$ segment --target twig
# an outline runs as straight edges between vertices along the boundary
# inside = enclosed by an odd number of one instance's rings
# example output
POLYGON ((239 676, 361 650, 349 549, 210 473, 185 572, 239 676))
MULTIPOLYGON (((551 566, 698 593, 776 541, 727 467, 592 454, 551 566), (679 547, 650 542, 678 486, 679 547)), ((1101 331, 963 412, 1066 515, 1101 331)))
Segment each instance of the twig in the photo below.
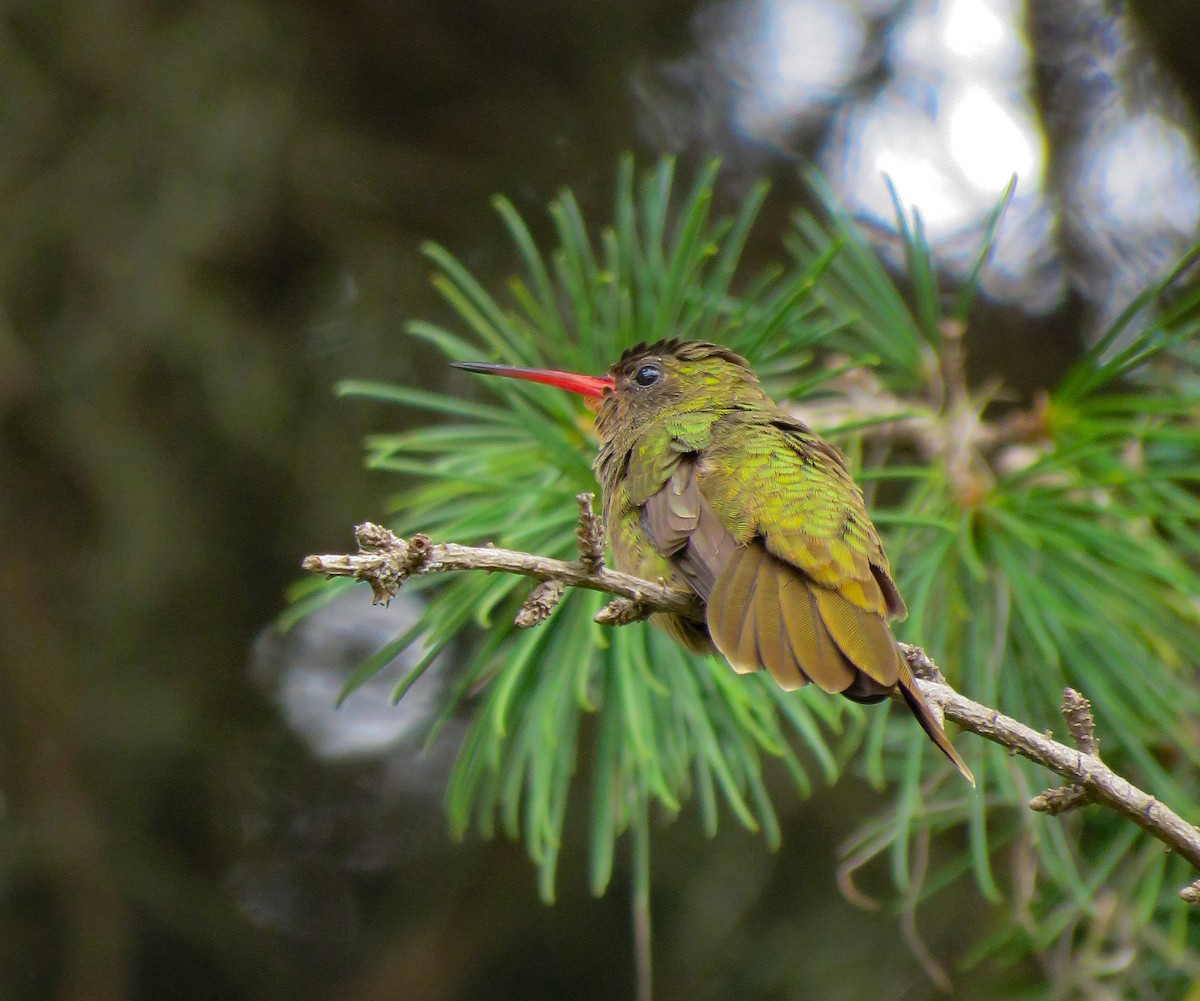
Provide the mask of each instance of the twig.
MULTIPOLYGON (((829 381, 830 395, 817 397, 801 402, 789 402, 787 409, 806 423, 822 432, 845 425, 855 425, 857 434, 865 439, 901 442, 916 448, 923 456, 931 457, 945 453, 950 430, 945 419, 927 405, 916 405, 913 400, 892 394, 869 369, 852 369, 829 381)), ((1045 438, 1048 433, 1049 397, 1043 393, 1036 396, 1028 409, 1016 409, 995 419, 975 420, 965 427, 970 443, 981 455, 988 456, 1011 446, 1025 446, 1045 438)))
MULTIPOLYGON (((1067 746, 993 709, 970 700, 946 684, 917 680, 928 702, 940 704, 947 719, 970 731, 1046 767, 1082 789, 1093 802, 1106 806, 1129 818, 1200 870, 1200 831, 1158 800, 1115 773, 1097 757, 1067 746)), ((1200 886, 1194 884, 1180 893, 1186 901, 1200 903, 1200 886)), ((906 647, 906 655, 917 648, 906 647)))
POLYGON ((981 409, 973 400, 967 384, 965 353, 963 347, 965 328, 959 321, 947 319, 940 324, 941 349, 938 355, 942 393, 941 418, 943 425, 938 436, 948 479, 955 488, 963 507, 969 509, 975 506, 986 492, 991 476, 977 449, 983 426, 981 409))
POLYGON ((1095 734, 1095 723, 1089 700, 1073 689, 1068 687, 1064 691, 1064 699, 1061 710, 1065 718, 1070 732, 1079 750, 1084 754, 1099 755, 1099 742, 1095 734))
POLYGON ((653 608, 643 603, 625 598, 617 598, 610 602, 595 615, 594 620, 597 624, 615 626, 625 625, 645 619, 654 612, 653 608))
MULTIPOLYGON (((1064 699, 1061 709, 1076 746, 1081 753, 1098 757, 1099 742, 1095 735, 1095 723, 1089 700, 1070 687, 1064 689, 1064 699)), ((1032 799, 1029 804, 1031 809, 1053 815, 1065 813, 1078 808, 1092 801, 1091 795, 1081 785, 1074 784, 1046 790, 1032 799)))
POLYGON ((539 625, 547 619, 565 594, 566 587, 560 579, 550 579, 540 583, 535 587, 515 618, 514 623, 518 628, 524 629, 539 625))
POLYGON ((1075 810, 1093 801, 1090 796, 1084 789, 1075 785, 1066 785, 1047 789, 1030 800, 1028 805, 1032 810, 1050 815, 1058 815, 1075 810))
POLYGON ((593 572, 600 569, 604 562, 604 528, 602 519, 593 512, 594 495, 588 491, 575 495, 580 511, 580 519, 576 534, 580 563, 585 569, 593 572))
POLYGON ((475 547, 449 543, 433 543, 426 535, 418 534, 407 540, 378 525, 366 523, 356 528, 359 553, 307 556, 302 565, 305 570, 330 576, 345 576, 369 582, 378 602, 386 602, 396 595, 409 576, 451 571, 476 570, 508 572, 541 580, 558 580, 567 586, 584 588, 610 594, 647 608, 702 620, 702 610, 696 598, 689 593, 603 567, 590 571, 579 562, 569 562, 523 552, 491 547, 475 547))
MULTIPOLYGON (((581 561, 569 562, 517 551, 443 543, 435 544, 422 534, 405 541, 384 528, 368 523, 355 530, 361 551, 351 554, 307 557, 302 564, 306 570, 368 581, 378 600, 389 600, 410 575, 463 570, 501 571, 611 594, 629 603, 618 607, 624 614, 614 613, 612 603, 596 617, 614 625, 655 612, 666 612, 702 620, 702 610, 694 595, 600 566, 589 569, 581 561)), ((1069 747, 992 708, 970 700, 940 680, 938 668, 921 648, 900 644, 927 701, 962 728, 1002 746, 1060 775, 1090 800, 1126 816, 1200 870, 1200 831, 1152 796, 1115 773, 1095 755, 1094 724, 1085 700, 1072 691, 1063 706, 1078 747, 1069 747)), ((1200 904, 1199 879, 1182 890, 1180 896, 1189 903, 1200 904)))
POLYGON ((841 373, 827 384, 832 394, 789 405, 791 412, 818 431, 851 424, 863 441, 907 445, 928 459, 941 457, 950 480, 967 507, 976 504, 996 469, 1023 469, 1039 456, 1037 444, 1048 436, 1049 397, 1045 394, 1037 395, 1028 409, 1016 409, 996 419, 982 418, 988 394, 970 394, 967 384, 961 325, 948 321, 941 329, 942 347, 937 365, 930 364, 930 400, 923 404, 892 394, 870 370, 855 368, 841 373))

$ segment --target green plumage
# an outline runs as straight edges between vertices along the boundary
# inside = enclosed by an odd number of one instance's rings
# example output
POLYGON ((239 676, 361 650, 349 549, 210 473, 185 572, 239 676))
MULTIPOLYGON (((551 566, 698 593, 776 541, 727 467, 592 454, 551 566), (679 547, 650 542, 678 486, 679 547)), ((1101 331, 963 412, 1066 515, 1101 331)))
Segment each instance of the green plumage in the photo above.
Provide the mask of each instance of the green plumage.
POLYGON ((898 688, 927 734, 969 780, 974 780, 922 698, 886 622, 889 617, 904 617, 905 607, 891 579, 888 561, 858 489, 838 452, 766 396, 744 359, 715 344, 671 340, 632 349, 609 372, 614 387, 603 398, 596 423, 602 446, 595 467, 603 487, 605 519, 615 563, 622 571, 692 589, 706 604, 706 622, 697 623, 671 616, 655 616, 656 622, 693 649, 716 648, 739 673, 767 669, 781 686, 790 690, 811 682, 861 702, 879 701, 898 688))

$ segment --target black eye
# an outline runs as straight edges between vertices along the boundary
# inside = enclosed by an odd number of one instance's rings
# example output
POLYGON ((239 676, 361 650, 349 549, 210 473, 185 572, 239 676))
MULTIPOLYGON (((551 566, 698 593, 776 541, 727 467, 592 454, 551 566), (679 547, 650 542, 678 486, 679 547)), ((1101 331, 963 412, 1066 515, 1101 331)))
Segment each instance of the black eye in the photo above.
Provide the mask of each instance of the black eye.
POLYGON ((661 375, 661 369, 656 365, 646 365, 639 368, 634 377, 634 382, 641 387, 648 387, 656 383, 659 379, 661 375))

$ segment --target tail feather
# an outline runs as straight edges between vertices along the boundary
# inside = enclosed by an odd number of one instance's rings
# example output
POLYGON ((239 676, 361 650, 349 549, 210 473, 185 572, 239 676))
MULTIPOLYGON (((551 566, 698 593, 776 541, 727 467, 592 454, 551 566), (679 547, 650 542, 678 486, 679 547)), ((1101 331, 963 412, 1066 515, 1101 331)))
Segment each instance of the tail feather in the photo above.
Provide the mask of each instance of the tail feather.
POLYGON ((898 687, 915 718, 933 742, 974 786, 973 774, 952 745, 923 697, 883 616, 860 608, 838 591, 822 587, 798 569, 770 554, 758 543, 734 548, 718 575, 705 607, 709 640, 739 674, 767 669, 781 687, 790 691, 811 681, 827 692, 841 694, 855 701, 873 702, 888 696, 898 687))
POLYGON ((938 748, 956 767, 963 776, 973 787, 976 785, 973 773, 952 745, 948 737, 919 690, 910 672, 905 671, 906 677, 900 677, 899 686, 902 694, 911 712, 930 739, 938 748))

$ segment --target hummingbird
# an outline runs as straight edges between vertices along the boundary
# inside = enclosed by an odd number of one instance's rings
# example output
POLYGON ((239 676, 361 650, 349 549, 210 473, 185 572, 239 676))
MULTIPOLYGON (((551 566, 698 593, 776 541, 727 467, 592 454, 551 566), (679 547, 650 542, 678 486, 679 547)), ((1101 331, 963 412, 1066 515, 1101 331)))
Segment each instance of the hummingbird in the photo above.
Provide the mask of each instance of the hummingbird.
POLYGON ((975 780, 922 695, 887 622, 908 614, 861 492, 839 451, 765 393, 747 361, 727 347, 700 341, 667 339, 627 349, 604 377, 485 363, 455 363, 457 369, 548 384, 589 398, 600 446, 593 468, 602 487, 604 520, 614 562, 618 570, 692 591, 704 605, 703 622, 662 612, 651 620, 691 650, 719 653, 738 674, 766 670, 785 691, 810 684, 860 703, 876 703, 898 691, 926 734, 973 786, 975 780))

